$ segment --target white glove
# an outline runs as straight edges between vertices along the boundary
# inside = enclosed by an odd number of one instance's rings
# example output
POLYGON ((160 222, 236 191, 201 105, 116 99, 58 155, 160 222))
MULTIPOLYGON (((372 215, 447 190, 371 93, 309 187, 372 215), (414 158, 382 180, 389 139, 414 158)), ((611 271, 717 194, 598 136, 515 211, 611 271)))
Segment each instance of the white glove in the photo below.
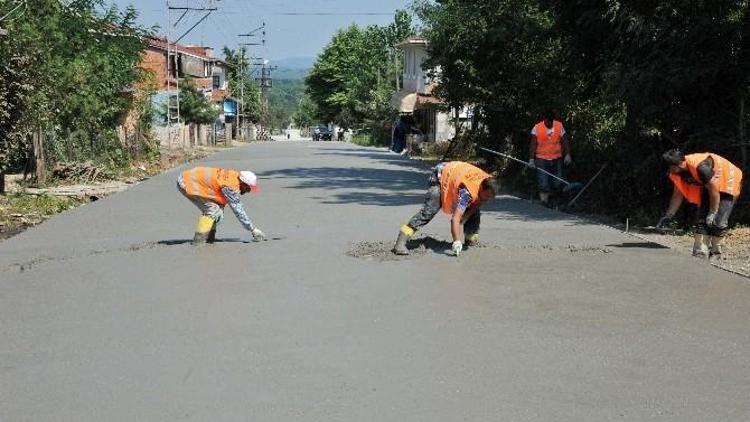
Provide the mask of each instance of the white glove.
POLYGON ((706 220, 706 225, 709 227, 713 227, 716 221, 717 213, 715 212, 710 212, 707 216, 705 222, 706 220))
POLYGON ((254 228, 251 233, 255 241, 258 242, 267 240, 265 235, 260 229, 256 228, 254 228))
POLYGON ((461 241, 454 241, 452 244, 452 253, 457 257, 459 256, 463 249, 463 245, 461 241))
POLYGON ((571 156, 570 154, 566 154, 564 158, 564 164, 567 165, 571 165, 573 161, 571 156))
POLYGON ((530 158, 528 164, 529 168, 534 168, 536 167, 535 163, 535 159, 534 158, 530 158))

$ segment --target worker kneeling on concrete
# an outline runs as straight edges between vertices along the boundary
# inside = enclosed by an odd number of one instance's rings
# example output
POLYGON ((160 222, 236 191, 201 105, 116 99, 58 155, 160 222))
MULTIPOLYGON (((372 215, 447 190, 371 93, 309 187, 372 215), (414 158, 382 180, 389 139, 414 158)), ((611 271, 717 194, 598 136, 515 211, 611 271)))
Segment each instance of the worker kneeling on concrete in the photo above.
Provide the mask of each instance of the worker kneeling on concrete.
POLYGON ((406 225, 402 226, 393 250, 394 254, 405 255, 409 254, 406 244, 410 237, 419 229, 430 222, 441 209, 447 214, 451 215, 452 253, 457 257, 463 249, 464 242, 469 246, 475 245, 479 242, 480 208, 483 204, 496 196, 499 187, 491 175, 468 163, 455 161, 440 163, 435 168, 430 177, 430 182, 423 207, 406 225), (461 236, 462 226, 466 236, 463 241, 461 236))
POLYGON ((255 226, 246 213, 239 197, 248 192, 260 192, 256 175, 250 171, 238 171, 230 169, 203 167, 197 167, 182 172, 178 178, 177 185, 179 191, 201 210, 202 214, 198 221, 193 243, 195 245, 215 242, 216 229, 223 216, 223 208, 228 204, 242 225, 251 232, 255 241, 265 240, 265 235, 259 228, 255 226))
POLYGON ((741 191, 742 171, 728 160, 716 154, 710 153, 699 153, 686 155, 674 148, 663 155, 664 160, 670 165, 668 176, 675 187, 667 211, 657 224, 657 228, 664 228, 669 223, 685 200, 694 206, 695 240, 693 250, 693 256, 719 259, 722 252, 722 241, 728 230, 728 220, 741 191), (711 244, 709 252, 709 239, 711 244))

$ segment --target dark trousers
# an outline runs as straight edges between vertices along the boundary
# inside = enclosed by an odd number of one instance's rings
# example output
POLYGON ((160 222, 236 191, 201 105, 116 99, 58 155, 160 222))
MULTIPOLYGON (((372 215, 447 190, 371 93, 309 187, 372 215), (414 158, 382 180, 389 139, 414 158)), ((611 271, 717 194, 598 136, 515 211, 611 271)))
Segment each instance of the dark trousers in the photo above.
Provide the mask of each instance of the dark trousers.
POLYGON ((729 221, 735 202, 734 196, 721 192, 718 212, 712 228, 707 226, 705 220, 709 212, 710 203, 707 191, 704 189, 702 202, 700 207, 693 205, 693 223, 695 227, 695 232, 699 234, 709 235, 719 237, 723 237, 728 231, 729 221))
MULTIPOLYGON (((416 231, 428 224, 441 209, 442 205, 440 188, 439 184, 432 183, 425 195, 425 201, 421 209, 411 219, 407 225, 416 231)), ((478 233, 480 224, 480 211, 478 208, 475 213, 464 222, 464 234, 467 235, 478 233)))
POLYGON ((392 142, 392 146, 391 149, 393 152, 400 153, 403 151, 406 145, 406 139, 404 138, 398 137, 394 137, 392 142))
MULTIPOLYGON (((561 182, 558 180, 540 171, 537 171, 538 184, 541 192, 547 193, 556 192, 561 189, 561 182)), ((535 159, 535 164, 537 168, 544 170, 557 176, 562 178, 562 158, 550 160, 535 159)))

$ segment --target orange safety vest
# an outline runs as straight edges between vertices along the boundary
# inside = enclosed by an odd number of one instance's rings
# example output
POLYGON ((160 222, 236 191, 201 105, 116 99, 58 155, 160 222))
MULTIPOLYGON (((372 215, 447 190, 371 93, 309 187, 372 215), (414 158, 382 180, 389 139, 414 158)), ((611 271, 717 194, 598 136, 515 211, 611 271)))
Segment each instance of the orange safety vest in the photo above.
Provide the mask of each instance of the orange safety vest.
POLYGON ((553 132, 551 136, 548 136, 547 129, 543 120, 535 125, 536 140, 536 148, 535 157, 540 159, 549 160, 557 159, 562 157, 562 132, 563 126, 560 121, 555 120, 553 123, 553 132))
POLYGON ((732 195, 735 199, 739 197, 741 191, 742 175, 742 171, 728 160, 716 154, 708 153, 697 153, 684 156, 688 170, 692 178, 699 184, 692 184, 685 181, 679 174, 671 173, 669 175, 670 180, 688 202, 700 206, 702 202, 702 192, 703 186, 697 170, 700 163, 709 157, 713 158, 714 166, 714 179, 718 179, 718 188, 720 192, 732 195))
POLYGON ((188 195, 208 199, 222 206, 226 205, 228 201, 221 192, 222 187, 227 187, 240 193, 240 187, 239 172, 235 170, 205 167, 197 167, 182 172, 183 182, 185 186, 185 190, 188 195))
POLYGON ((462 186, 468 189, 473 199, 472 205, 479 201, 479 193, 482 181, 492 176, 480 169, 468 163, 457 161, 445 163, 440 178, 442 211, 448 214, 453 213, 457 204, 459 188, 462 186))

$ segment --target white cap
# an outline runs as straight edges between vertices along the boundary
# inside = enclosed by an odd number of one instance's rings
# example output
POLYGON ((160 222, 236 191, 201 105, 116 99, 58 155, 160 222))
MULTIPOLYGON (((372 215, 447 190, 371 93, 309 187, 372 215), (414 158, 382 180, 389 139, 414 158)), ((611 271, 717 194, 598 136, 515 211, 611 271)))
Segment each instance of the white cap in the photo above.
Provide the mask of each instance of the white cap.
POLYGON ((251 171, 240 171, 239 178, 241 182, 251 187, 251 191, 258 191, 259 189, 258 185, 257 176, 251 171))

